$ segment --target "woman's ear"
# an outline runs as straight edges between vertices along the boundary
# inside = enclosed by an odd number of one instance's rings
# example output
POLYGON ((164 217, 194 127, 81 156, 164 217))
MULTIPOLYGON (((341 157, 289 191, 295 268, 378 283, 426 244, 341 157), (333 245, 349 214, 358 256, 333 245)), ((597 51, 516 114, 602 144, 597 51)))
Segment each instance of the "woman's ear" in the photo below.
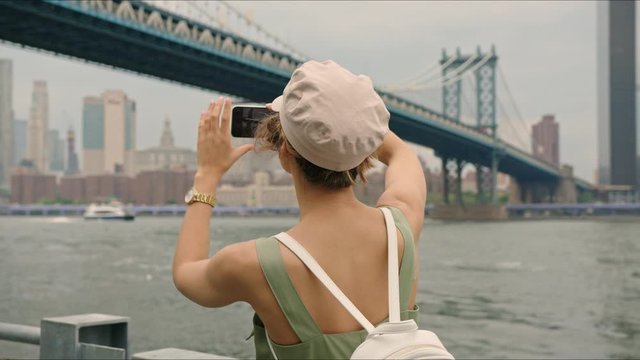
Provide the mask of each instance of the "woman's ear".
POLYGON ((291 169, 293 158, 292 154, 288 151, 285 144, 282 144, 279 149, 278 151, 278 155, 282 168, 287 172, 291 174, 291 169))

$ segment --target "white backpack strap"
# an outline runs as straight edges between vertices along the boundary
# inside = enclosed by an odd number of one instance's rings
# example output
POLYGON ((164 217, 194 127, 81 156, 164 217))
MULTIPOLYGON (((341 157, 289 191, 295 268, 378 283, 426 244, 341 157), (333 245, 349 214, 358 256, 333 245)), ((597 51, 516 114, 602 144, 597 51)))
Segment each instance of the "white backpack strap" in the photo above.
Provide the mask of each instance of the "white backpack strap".
POLYGON ((395 223, 391 211, 387 208, 380 208, 384 216, 386 226, 388 243, 388 293, 389 315, 389 323, 396 323, 401 321, 400 314, 399 285, 399 275, 397 239, 397 235, 395 223))
POLYGON ((330 292, 341 304, 356 320, 370 334, 375 328, 336 285, 316 261, 296 240, 286 233, 282 232, 274 236, 279 241, 293 252, 324 285, 330 292))

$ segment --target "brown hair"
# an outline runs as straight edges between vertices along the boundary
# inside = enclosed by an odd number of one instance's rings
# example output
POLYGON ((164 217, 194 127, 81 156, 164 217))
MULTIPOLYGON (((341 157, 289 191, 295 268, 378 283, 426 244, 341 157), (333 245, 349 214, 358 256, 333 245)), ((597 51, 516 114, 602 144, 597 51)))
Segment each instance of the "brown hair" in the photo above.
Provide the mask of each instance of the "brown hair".
POLYGON ((293 155, 306 180, 313 184, 320 185, 330 189, 338 189, 348 187, 356 184, 357 179, 360 178, 363 183, 367 183, 364 173, 373 166, 372 160, 375 159, 373 155, 369 156, 361 163, 357 166, 349 170, 343 171, 334 171, 317 166, 304 158, 297 152, 286 138, 280 122, 278 112, 262 120, 258 126, 255 134, 257 150, 269 150, 278 151, 283 145, 286 151, 293 155))

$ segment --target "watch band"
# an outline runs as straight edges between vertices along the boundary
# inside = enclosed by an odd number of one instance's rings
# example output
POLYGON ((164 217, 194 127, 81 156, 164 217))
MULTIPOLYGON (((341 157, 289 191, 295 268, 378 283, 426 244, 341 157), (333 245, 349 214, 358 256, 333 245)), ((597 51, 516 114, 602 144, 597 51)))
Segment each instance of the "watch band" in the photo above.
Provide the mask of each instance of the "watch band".
POLYGON ((216 203, 216 199, 215 194, 207 194, 199 192, 194 188, 193 189, 193 195, 192 199, 189 204, 191 204, 195 202, 200 202, 205 203, 211 206, 211 207, 215 207, 216 203))

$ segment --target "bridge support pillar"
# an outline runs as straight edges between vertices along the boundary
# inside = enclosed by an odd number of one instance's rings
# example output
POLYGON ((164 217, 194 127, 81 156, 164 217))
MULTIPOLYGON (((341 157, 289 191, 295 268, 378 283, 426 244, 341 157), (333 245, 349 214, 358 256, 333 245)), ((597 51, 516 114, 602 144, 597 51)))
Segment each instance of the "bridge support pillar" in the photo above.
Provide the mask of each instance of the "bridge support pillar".
POLYGON ((443 156, 442 161, 443 187, 443 199, 445 204, 452 204, 451 194, 455 193, 455 204, 462 206, 464 204, 462 190, 462 169, 466 163, 459 159, 443 156))
POLYGON ((476 201, 478 204, 493 203, 493 199, 495 195, 495 177, 492 172, 492 169, 487 167, 476 164, 476 182, 477 188, 476 201))
POLYGON ((517 179, 512 177, 510 182, 509 185, 509 193, 508 202, 511 204, 520 204, 524 201, 523 200, 521 192, 521 188, 520 184, 517 179))
POLYGON ((573 168, 569 165, 563 165, 560 170, 561 178, 556 185, 554 193, 554 202, 559 203, 577 203, 577 193, 576 184, 573 175, 573 168))
POLYGON ((531 181, 520 179, 515 179, 512 181, 509 201, 511 203, 577 203, 577 191, 575 181, 573 175, 573 170, 571 166, 563 165, 560 170, 561 178, 556 180, 551 180, 545 181, 539 180, 531 181))
POLYGON ((519 188, 520 202, 523 203, 552 203, 554 184, 547 183, 538 181, 519 181, 518 188, 519 188))

